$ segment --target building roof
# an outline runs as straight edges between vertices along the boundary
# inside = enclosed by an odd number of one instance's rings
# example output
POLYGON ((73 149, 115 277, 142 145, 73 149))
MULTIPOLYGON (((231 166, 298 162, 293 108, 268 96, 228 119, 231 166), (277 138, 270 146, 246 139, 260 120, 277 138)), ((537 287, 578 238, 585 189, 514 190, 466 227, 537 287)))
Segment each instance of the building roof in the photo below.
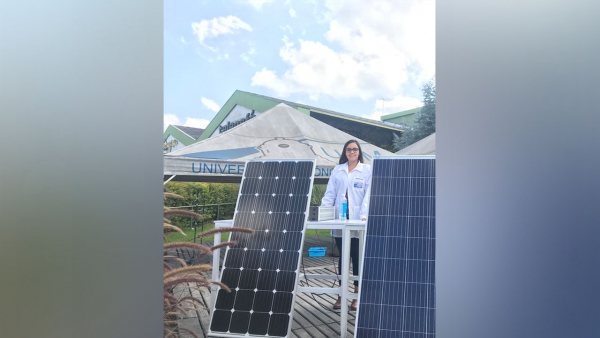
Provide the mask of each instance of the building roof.
MULTIPOLYGON (((275 107, 248 121, 210 138, 202 140, 186 147, 172 152, 164 158, 172 158, 185 157, 194 159, 237 161, 243 162, 249 159, 264 158, 287 159, 316 158, 318 166, 335 167, 339 161, 340 153, 346 141, 355 137, 328 125, 301 112, 285 104, 280 103, 275 107), (269 123, 271 116, 276 116, 277 124, 269 123)), ((374 155, 393 155, 389 152, 362 140, 357 140, 361 145, 366 163, 369 163, 374 155)))
POLYGON ((422 108, 423 107, 417 107, 419 108, 414 108, 412 109, 399 112, 391 114, 381 116, 381 121, 395 118, 409 115, 418 113, 422 108))
POLYGON ((397 129, 402 132, 404 126, 396 123, 384 121, 379 121, 353 115, 341 113, 325 109, 307 105, 288 101, 259 94, 237 90, 241 92, 252 95, 285 104, 291 106, 301 107, 305 109, 310 110, 317 112, 321 112, 336 116, 341 118, 354 120, 367 123, 389 128, 397 129))
POLYGON ((434 133, 400 150, 395 154, 402 155, 436 155, 436 137, 434 133))
POLYGON ((187 126, 173 125, 173 126, 181 131, 191 137, 195 140, 200 136, 205 129, 196 128, 187 126))

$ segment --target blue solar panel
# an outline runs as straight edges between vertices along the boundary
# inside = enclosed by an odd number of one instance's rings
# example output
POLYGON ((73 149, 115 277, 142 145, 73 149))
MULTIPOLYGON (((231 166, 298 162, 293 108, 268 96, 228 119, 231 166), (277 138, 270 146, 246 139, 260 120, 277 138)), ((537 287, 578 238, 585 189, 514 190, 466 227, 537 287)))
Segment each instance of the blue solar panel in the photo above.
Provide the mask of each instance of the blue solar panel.
POLYGON ((234 233, 230 236, 230 240, 238 242, 238 246, 226 249, 220 281, 232 289, 230 293, 222 289, 218 291, 214 309, 211 315, 210 336, 224 335, 285 337, 289 333, 292 316, 299 264, 315 165, 315 160, 289 161, 268 160, 270 161, 251 161, 247 163, 240 190, 232 226, 253 229, 254 234, 234 233))
POLYGON ((431 156, 395 157, 376 158, 373 163, 373 169, 368 220, 366 234, 362 274, 355 334, 356 338, 435 338, 435 157, 431 156))

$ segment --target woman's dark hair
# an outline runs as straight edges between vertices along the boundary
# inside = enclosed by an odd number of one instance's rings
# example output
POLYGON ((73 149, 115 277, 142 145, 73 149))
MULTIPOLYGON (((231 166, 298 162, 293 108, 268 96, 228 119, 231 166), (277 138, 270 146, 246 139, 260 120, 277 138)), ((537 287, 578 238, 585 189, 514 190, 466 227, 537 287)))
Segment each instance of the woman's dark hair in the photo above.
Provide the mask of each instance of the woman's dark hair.
POLYGON ((354 143, 356 144, 359 150, 358 160, 362 163, 364 163, 363 155, 361 147, 358 141, 353 139, 351 139, 345 143, 342 153, 339 160, 339 164, 343 164, 349 161, 346 155, 346 148, 347 148, 349 144, 354 143))

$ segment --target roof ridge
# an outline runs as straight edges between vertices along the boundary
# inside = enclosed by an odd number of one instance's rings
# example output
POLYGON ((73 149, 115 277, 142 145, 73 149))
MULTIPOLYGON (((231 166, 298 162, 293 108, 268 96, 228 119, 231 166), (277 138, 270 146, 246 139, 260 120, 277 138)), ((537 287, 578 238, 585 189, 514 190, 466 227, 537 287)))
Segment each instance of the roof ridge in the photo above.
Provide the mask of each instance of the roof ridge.
POLYGON ((401 130, 405 129, 405 126, 393 122, 385 121, 380 121, 366 118, 359 116, 348 114, 338 112, 327 109, 316 107, 294 102, 280 99, 260 94, 245 91, 241 90, 237 90, 237 91, 256 96, 264 98, 273 100, 278 102, 296 106, 311 110, 312 109, 317 110, 314 112, 319 113, 319 111, 336 115, 343 117, 349 118, 376 124, 383 125, 401 130))

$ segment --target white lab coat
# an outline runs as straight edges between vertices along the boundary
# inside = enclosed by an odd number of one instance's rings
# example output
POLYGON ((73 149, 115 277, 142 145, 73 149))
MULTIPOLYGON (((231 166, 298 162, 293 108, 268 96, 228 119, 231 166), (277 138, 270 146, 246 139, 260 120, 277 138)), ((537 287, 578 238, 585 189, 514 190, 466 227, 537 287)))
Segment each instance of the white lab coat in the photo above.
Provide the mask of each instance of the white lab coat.
MULTIPOLYGON (((348 193, 348 204, 349 218, 353 220, 359 220, 367 217, 368 211, 368 197, 369 187, 371 183, 371 166, 359 162, 352 172, 348 173, 348 163, 341 164, 336 166, 331 173, 325 194, 322 200, 321 206, 335 206, 335 216, 338 220, 343 199, 347 189, 348 193)), ((335 237, 342 237, 342 230, 332 230, 331 234, 335 237)), ((358 231, 352 231, 351 236, 355 238, 359 236, 358 231)))

